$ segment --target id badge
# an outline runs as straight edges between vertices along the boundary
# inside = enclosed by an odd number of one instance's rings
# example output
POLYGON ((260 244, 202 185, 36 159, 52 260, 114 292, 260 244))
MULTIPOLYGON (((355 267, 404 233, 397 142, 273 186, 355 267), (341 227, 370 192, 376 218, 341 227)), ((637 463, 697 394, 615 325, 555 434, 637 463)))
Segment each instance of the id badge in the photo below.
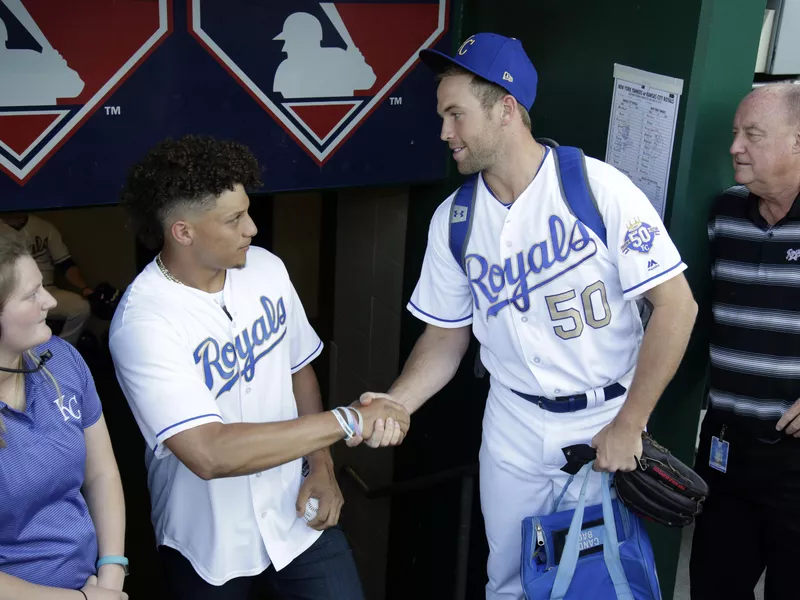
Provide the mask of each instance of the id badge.
POLYGON ((709 463, 710 467, 722 472, 725 473, 727 469, 729 450, 729 442, 725 441, 721 441, 718 437, 712 435, 709 463))

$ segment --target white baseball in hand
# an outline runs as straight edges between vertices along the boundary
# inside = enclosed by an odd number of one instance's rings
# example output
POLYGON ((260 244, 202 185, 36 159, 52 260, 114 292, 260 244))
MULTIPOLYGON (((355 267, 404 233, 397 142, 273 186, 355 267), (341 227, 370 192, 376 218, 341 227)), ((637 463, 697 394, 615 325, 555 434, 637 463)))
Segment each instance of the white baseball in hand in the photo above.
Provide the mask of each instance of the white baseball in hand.
POLYGON ((305 512, 302 518, 307 522, 312 521, 317 515, 319 504, 318 499, 314 497, 310 497, 307 502, 305 512))

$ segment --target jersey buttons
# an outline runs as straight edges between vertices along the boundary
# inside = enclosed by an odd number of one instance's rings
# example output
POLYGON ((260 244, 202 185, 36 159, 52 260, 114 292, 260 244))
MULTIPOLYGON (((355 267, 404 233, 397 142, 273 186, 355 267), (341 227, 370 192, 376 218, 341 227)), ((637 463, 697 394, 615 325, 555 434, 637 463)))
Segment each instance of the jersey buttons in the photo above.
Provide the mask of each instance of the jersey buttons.
POLYGON ((521 319, 522 322, 525 323, 528 321, 527 317, 524 317, 524 315, 521 319))
POLYGON ((535 357, 533 360, 533 362, 538 364, 540 362, 540 358, 539 357, 535 357))

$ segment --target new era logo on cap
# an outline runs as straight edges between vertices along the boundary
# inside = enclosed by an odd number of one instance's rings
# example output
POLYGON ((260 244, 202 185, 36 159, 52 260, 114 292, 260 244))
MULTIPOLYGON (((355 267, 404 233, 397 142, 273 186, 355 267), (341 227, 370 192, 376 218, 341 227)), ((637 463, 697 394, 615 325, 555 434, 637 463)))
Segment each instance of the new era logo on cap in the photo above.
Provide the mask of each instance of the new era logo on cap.
POLYGON ((466 39, 453 57, 434 50, 422 50, 418 56, 435 72, 440 72, 450 65, 456 65, 506 89, 522 105, 529 111, 535 101, 538 78, 537 72, 524 50, 519 40, 491 33, 479 33, 466 39))

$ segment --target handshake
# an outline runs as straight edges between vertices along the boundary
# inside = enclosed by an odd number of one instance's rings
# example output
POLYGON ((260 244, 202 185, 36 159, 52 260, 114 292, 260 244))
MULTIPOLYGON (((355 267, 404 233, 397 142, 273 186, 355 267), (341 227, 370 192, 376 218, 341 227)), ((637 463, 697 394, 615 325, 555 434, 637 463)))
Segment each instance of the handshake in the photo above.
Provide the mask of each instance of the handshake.
POLYGON ((368 392, 362 395, 359 400, 347 407, 340 407, 333 411, 348 437, 345 443, 350 447, 354 447, 364 442, 372 448, 396 446, 402 442, 410 427, 410 415, 403 405, 393 400, 391 396, 384 394, 368 392), (342 419, 341 415, 345 415, 346 419, 342 419), (357 419, 352 416, 355 412, 357 419))

